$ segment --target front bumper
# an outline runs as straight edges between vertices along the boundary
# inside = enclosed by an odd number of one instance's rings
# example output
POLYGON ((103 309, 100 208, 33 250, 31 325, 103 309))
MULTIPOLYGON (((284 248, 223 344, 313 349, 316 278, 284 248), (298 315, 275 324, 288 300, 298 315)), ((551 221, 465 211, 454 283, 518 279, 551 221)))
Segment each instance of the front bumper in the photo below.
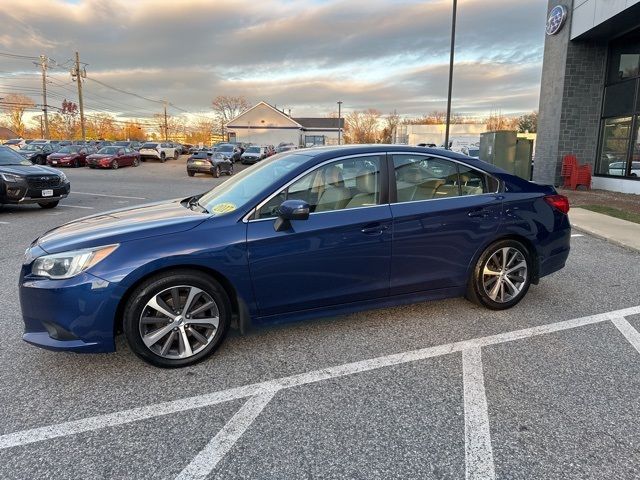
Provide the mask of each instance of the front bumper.
MULTIPOLYGON (((24 266, 20 279, 19 294, 24 324, 23 340, 33 345, 50 350, 61 350, 88 353, 110 352, 115 351, 114 332, 114 321, 118 305, 123 293, 118 285, 106 281, 87 273, 65 280, 51 280, 39 277, 33 277, 29 275, 31 264, 24 266)), ((44 254, 37 246, 32 248, 38 250, 44 254)))
POLYGON ((30 185, 25 181, 20 182, 6 183, 0 187, 0 203, 11 204, 25 204, 58 201, 67 197, 70 192, 70 182, 64 184, 52 187, 36 188, 30 185), (44 196, 42 192, 47 190, 51 190, 53 195, 44 196))

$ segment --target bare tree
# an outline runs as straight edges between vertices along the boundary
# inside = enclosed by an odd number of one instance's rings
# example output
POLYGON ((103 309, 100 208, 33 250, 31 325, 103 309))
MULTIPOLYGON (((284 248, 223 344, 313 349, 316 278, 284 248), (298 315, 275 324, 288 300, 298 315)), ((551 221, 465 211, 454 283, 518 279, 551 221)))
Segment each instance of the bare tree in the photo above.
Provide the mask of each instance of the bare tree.
POLYGON ((217 118, 220 123, 221 121, 225 125, 240 114, 249 108, 250 106, 246 99, 241 96, 233 96, 221 95, 216 97, 212 101, 212 106, 217 118))
MULTIPOLYGON (((405 120, 405 123, 409 124, 418 125, 440 125, 446 123, 446 111, 433 111, 429 113, 418 118, 405 120)), ((465 119, 461 115, 456 113, 452 113, 450 119, 450 124, 458 124, 465 123, 465 119)))
POLYGON ((382 131, 382 143, 393 143, 396 135, 397 128, 401 121, 400 115, 394 110, 394 112, 387 115, 384 119, 384 127, 382 131))
POLYGON ((380 122, 381 112, 375 109, 369 109, 364 111, 353 111, 345 116, 345 122, 344 133, 345 143, 354 143, 358 144, 367 143, 379 143, 381 134, 380 122))
POLYGON ((35 102, 29 97, 22 94, 14 93, 8 93, 3 99, 1 105, 2 110, 7 114, 9 127, 13 130, 20 136, 24 136, 25 128, 23 117, 26 110, 35 107, 35 102))
POLYGON ((513 130, 517 130, 518 122, 518 118, 508 117, 499 112, 497 113, 492 113, 486 120, 486 127, 488 131, 496 131, 513 130))
POLYGON ((536 110, 519 117, 517 123, 518 131, 524 133, 524 132, 533 133, 537 133, 538 113, 536 110))

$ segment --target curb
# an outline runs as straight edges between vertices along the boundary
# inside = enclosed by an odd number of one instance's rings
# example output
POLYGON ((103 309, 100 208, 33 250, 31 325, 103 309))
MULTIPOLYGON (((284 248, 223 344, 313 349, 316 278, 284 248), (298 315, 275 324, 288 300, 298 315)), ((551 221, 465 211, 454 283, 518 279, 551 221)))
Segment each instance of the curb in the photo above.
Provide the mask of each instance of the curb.
POLYGON ((640 249, 631 246, 614 238, 594 232, 585 227, 578 226, 572 223, 571 226, 572 230, 577 230, 584 233, 596 238, 607 241, 609 243, 616 245, 625 249, 631 252, 640 253, 640 249))

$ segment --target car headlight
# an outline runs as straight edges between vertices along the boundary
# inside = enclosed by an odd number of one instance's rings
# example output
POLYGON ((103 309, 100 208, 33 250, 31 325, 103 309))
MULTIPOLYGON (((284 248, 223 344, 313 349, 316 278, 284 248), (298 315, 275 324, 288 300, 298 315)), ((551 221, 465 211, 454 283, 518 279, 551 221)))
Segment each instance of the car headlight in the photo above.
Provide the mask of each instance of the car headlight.
POLYGON ((66 182, 67 180, 67 179, 66 175, 62 172, 60 172, 59 175, 60 182, 66 182))
POLYGON ((4 180, 9 183, 15 183, 17 182, 22 178, 18 175, 11 174, 3 173, 5 174, 0 174, 0 178, 4 180))
POLYGON ((116 244, 100 247, 64 252, 56 254, 46 255, 40 257, 35 260, 32 266, 32 274, 38 276, 47 277, 53 279, 67 279, 73 277, 95 265, 104 259, 114 251, 120 245, 116 244))

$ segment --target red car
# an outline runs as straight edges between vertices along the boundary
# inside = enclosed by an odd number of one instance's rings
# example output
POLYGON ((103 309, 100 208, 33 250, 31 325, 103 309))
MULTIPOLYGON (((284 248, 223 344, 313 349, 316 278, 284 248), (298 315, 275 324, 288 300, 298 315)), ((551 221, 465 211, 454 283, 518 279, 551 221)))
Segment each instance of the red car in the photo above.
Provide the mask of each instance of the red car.
POLYGON ((100 149, 97 153, 90 155, 86 158, 87 165, 91 168, 107 168, 116 169, 125 166, 132 166, 136 167, 140 165, 140 154, 136 151, 128 147, 107 146, 100 149))
POLYGON ((47 158, 47 165, 55 167, 67 166, 72 167, 80 167, 86 165, 86 159, 89 152, 86 146, 78 145, 68 145, 62 147, 57 151, 48 155, 47 158))

